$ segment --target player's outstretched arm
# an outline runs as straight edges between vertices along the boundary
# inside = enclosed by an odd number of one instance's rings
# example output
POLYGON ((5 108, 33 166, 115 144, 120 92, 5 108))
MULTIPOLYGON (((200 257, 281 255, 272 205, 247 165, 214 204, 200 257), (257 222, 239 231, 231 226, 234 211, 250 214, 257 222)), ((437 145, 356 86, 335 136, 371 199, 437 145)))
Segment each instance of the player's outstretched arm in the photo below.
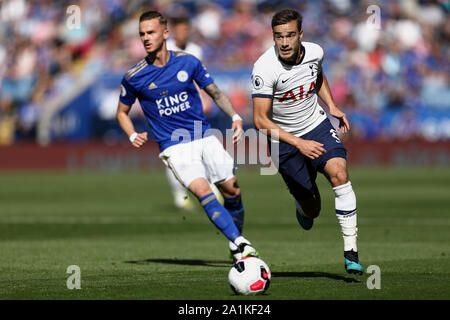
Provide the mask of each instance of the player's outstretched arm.
POLYGON ((243 123, 241 117, 237 113, 231 102, 227 96, 213 83, 212 83, 207 86, 204 89, 207 93, 215 102, 220 109, 221 109, 233 120, 232 129, 234 131, 233 138, 233 142, 235 143, 239 142, 242 136, 243 132, 243 123))
POLYGON ((267 134, 273 138, 295 146, 299 151, 310 159, 314 159, 319 157, 326 152, 321 143, 311 140, 307 140, 299 138, 285 131, 269 119, 268 115, 272 106, 272 98, 253 97, 253 118, 255 126, 258 130, 267 130, 267 134))
POLYGON ((228 97, 213 83, 212 83, 207 86, 204 89, 208 94, 215 102, 218 106, 220 108, 231 118, 237 113, 228 97))
POLYGON ((350 126, 348 121, 344 112, 343 112, 337 107, 335 103, 326 77, 323 71, 318 77, 318 95, 321 99, 328 107, 331 115, 339 120, 339 128, 341 128, 343 133, 350 131, 350 126))
POLYGON ((148 140, 147 136, 147 132, 140 133, 136 133, 131 118, 129 117, 129 113, 131 106, 126 105, 120 101, 119 101, 117 110, 116 114, 116 118, 119 124, 122 129, 127 135, 129 137, 130 141, 134 147, 139 148, 148 140))

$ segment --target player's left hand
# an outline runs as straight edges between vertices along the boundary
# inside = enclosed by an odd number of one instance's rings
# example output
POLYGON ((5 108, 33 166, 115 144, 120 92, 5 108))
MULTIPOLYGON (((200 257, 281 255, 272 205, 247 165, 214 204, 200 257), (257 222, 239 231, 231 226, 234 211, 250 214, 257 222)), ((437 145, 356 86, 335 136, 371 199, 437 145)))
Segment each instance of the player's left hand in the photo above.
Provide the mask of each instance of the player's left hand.
POLYGON ((329 110, 331 115, 339 120, 339 127, 342 131, 342 133, 346 133, 350 130, 350 126, 345 114, 345 113, 340 110, 337 107, 329 110))
POLYGON ((241 120, 234 120, 232 124, 232 130, 234 131, 233 138, 233 143, 236 144, 241 140, 243 133, 243 121, 241 120))

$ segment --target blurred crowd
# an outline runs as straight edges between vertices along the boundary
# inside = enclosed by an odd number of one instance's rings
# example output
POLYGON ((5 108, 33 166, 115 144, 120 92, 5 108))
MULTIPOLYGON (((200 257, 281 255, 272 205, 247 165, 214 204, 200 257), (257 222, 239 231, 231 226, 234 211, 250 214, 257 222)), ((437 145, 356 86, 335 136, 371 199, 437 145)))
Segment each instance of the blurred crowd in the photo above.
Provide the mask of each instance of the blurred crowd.
MULTIPOLYGON (((394 139, 420 136, 416 115, 419 110, 450 110, 449 60, 450 18, 450 6, 447 0, 426 1, 422 0, 376 1, 335 0, 316 1, 312 0, 283 1, 277 0, 231 0, 201 1, 84 0, 76 1, 26 0, 5 0, 0 3, 0 145, 11 143, 15 140, 33 140, 36 136, 37 122, 51 100, 66 95, 87 79, 102 72, 123 73, 145 55, 138 36, 138 17, 144 10, 159 10, 168 16, 187 15, 191 21, 191 40, 203 48, 203 61, 208 68, 239 69, 251 69, 258 56, 273 44, 270 23, 274 11, 287 7, 298 9, 303 15, 303 40, 319 43, 325 50, 324 70, 329 80, 335 100, 346 112, 362 119, 353 131, 354 138, 381 138, 394 139), (376 131, 377 122, 385 110, 401 110, 401 119, 393 119, 391 129, 376 131), (367 130, 364 120, 375 130, 367 130)), ((238 98, 246 108, 251 109, 250 92, 237 92, 238 98)))

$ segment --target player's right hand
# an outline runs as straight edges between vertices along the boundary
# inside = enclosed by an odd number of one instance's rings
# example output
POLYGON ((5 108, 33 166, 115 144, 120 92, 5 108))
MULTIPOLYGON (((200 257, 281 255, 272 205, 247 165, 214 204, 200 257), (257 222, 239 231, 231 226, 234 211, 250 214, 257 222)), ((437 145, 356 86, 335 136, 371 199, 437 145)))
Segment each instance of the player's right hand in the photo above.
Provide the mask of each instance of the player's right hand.
POLYGON ((323 147, 323 144, 312 140, 308 140, 300 139, 296 145, 297 149, 304 155, 309 158, 313 160, 318 158, 322 155, 326 153, 326 151, 323 147))
POLYGON ((148 136, 147 138, 148 133, 146 132, 142 132, 144 133, 138 133, 138 134, 134 140, 133 139, 132 145, 137 148, 139 148, 145 143, 148 141, 148 136))

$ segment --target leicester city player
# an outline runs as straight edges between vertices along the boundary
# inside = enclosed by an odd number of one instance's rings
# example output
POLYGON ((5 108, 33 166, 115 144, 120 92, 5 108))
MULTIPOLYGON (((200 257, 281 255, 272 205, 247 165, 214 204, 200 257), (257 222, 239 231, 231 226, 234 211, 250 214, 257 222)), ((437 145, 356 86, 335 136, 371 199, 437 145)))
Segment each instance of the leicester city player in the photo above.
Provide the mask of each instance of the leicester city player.
MULTIPOLYGON (((201 47, 195 43, 189 40, 190 34, 190 25, 189 18, 183 13, 180 14, 169 19, 169 27, 172 36, 166 42, 167 49, 173 51, 182 51, 192 55, 202 61, 203 51, 201 47)), ((174 199, 174 203, 177 208, 190 211, 194 208, 193 203, 190 198, 186 189, 176 178, 171 170, 166 166, 166 174, 174 199)), ((210 184, 211 189, 222 204, 224 203, 223 198, 216 186, 214 184, 210 184)), ((200 91, 200 97, 203 104, 204 96, 207 94, 203 91, 200 91)))
POLYGON ((356 198, 347 172, 346 151, 335 130, 324 111, 318 103, 318 96, 328 106, 330 115, 339 120, 339 126, 344 134, 350 128, 346 115, 337 107, 333 99, 325 76, 322 70, 323 50, 319 45, 309 42, 302 42, 302 16, 296 11, 287 9, 274 14, 272 21, 273 38, 276 46, 268 49, 255 63, 252 76, 253 88, 252 94, 255 126, 259 129, 265 129, 273 139, 275 135, 279 140, 279 155, 272 155, 278 166, 279 171, 295 200, 297 220, 306 231, 312 227, 314 219, 319 215, 321 206, 320 194, 315 182, 318 171, 324 174, 331 184, 335 197, 335 211, 341 228, 344 244, 345 269, 350 273, 363 274, 363 268, 359 261, 356 239, 357 232, 356 198))
POLYGON ((210 220, 229 240, 229 248, 235 260, 245 256, 259 254, 241 234, 244 217, 244 210, 241 198, 241 192, 233 172, 234 166, 233 158, 229 155, 215 136, 207 133, 210 126, 203 113, 199 94, 194 83, 207 92, 221 109, 232 118, 233 140, 236 144, 242 136, 242 120, 236 112, 229 99, 217 87, 201 62, 194 56, 181 52, 167 50, 166 41, 169 35, 166 18, 157 11, 148 11, 141 15, 139 21, 139 32, 141 40, 148 55, 125 74, 122 80, 120 97, 116 117, 121 127, 128 136, 133 146, 139 149, 147 140, 147 132, 136 133, 128 113, 137 98, 159 145, 161 159, 172 171, 179 181, 197 197, 210 220), (216 184, 224 198, 224 205, 220 204, 210 187, 209 182, 216 184))

